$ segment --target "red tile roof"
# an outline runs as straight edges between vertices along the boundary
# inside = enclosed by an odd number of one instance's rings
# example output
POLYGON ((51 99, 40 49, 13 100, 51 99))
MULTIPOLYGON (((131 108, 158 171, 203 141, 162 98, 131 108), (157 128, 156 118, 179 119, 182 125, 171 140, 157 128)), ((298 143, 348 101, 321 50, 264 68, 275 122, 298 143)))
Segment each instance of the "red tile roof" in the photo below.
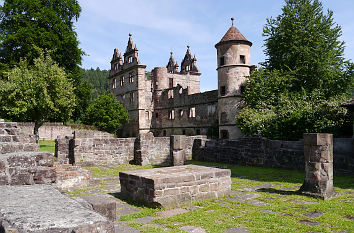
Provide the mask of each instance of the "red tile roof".
POLYGON ((230 41, 244 41, 251 44, 252 46, 252 43, 246 39, 236 27, 233 26, 232 25, 223 37, 218 44, 223 42, 230 41))

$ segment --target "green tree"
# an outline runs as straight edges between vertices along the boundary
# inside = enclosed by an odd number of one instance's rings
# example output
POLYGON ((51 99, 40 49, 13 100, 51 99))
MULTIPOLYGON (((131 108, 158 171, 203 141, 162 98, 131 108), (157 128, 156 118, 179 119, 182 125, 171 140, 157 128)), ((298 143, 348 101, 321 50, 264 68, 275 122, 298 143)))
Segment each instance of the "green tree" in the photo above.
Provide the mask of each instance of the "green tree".
POLYGON ((241 129, 245 135, 259 135, 279 139, 300 139, 304 132, 330 132, 336 135, 342 135, 348 133, 345 128, 349 126, 350 120, 346 110, 340 107, 340 103, 347 98, 353 86, 353 63, 344 60, 344 42, 338 41, 341 34, 341 27, 333 23, 333 12, 329 10, 324 15, 322 4, 317 0, 286 0, 282 12, 276 19, 270 18, 264 28, 266 61, 262 64, 263 68, 252 73, 248 82, 243 96, 245 104, 240 115, 236 117, 236 123, 241 129))
POLYGON ((85 110, 90 100, 92 86, 82 80, 82 75, 80 66, 82 59, 83 51, 78 47, 79 43, 75 30, 74 22, 78 20, 81 12, 81 8, 77 0, 5 0, 2 6, 0 6, 0 74, 12 68, 25 58, 30 65, 34 65, 34 60, 39 56, 36 47, 46 50, 52 51, 51 57, 59 66, 64 68, 68 78, 71 80, 75 88, 74 92, 76 96, 76 108, 72 115, 73 119, 77 120, 85 110))
POLYGON ((90 68, 92 69, 82 69, 83 77, 83 79, 93 85, 92 93, 92 98, 94 99, 98 97, 99 95, 103 94, 107 94, 109 91, 109 81, 108 83, 109 71, 107 70, 101 70, 97 67, 96 69, 90 68))
POLYGON ((106 94, 101 95, 91 103, 87 109, 83 118, 83 123, 86 124, 95 126, 102 130, 112 133, 116 133, 119 127, 121 127, 125 122, 129 122, 128 112, 120 103, 112 93, 106 94))
POLYGON ((57 65, 51 57, 49 52, 45 53, 39 49, 37 49, 40 56, 33 61, 35 65, 29 66, 26 60, 20 61, 19 65, 4 73, 5 79, 0 80, 0 116, 9 119, 16 121, 31 121, 35 122, 34 132, 38 139, 38 129, 44 122, 52 120, 57 121, 67 121, 71 116, 75 106, 75 100, 74 89, 72 84, 67 77, 65 70, 57 65))
POLYGON ((73 22, 80 16, 81 9, 77 0, 5 0, 3 4, 0 8, 0 62, 3 70, 9 67, 16 65, 21 59, 26 58, 29 64, 33 64, 38 55, 35 46, 44 49, 53 51, 52 58, 57 62, 59 66, 64 68, 68 74, 77 71, 81 62, 82 50, 78 48, 77 34, 74 30, 73 22))

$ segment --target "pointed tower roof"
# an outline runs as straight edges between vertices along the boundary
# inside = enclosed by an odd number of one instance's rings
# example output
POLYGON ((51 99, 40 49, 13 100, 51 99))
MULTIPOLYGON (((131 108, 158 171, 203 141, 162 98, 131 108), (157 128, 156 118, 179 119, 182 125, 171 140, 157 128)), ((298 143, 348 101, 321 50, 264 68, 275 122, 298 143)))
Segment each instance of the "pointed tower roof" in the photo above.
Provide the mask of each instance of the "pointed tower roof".
POLYGON ((252 45, 252 43, 245 38, 239 30, 235 27, 233 22, 234 20, 235 19, 231 18, 232 22, 232 25, 226 33, 222 38, 215 46, 217 46, 224 43, 231 41, 239 42, 249 44, 251 47, 252 45))

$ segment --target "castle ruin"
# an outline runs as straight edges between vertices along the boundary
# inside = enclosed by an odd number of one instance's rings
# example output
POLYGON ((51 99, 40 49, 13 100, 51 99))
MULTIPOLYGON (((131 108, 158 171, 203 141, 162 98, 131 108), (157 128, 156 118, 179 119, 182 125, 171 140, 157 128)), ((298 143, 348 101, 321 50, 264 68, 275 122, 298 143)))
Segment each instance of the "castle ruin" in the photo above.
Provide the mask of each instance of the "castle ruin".
POLYGON ((122 57, 118 49, 114 49, 109 78, 110 90, 128 111, 130 120, 120 132, 122 137, 135 137, 141 133, 153 132, 154 136, 187 135, 205 135, 227 139, 239 138, 242 134, 235 124, 235 116, 238 115, 243 85, 249 76, 252 68, 250 64, 250 48, 253 44, 246 39, 234 25, 232 20, 232 25, 223 37, 215 46, 217 54, 218 89, 200 93, 200 81, 201 73, 197 65, 196 55, 192 55, 189 45, 180 67, 175 60, 172 53, 166 67, 155 67, 150 74, 146 72, 146 66, 140 63, 137 46, 133 42, 131 33, 129 36, 128 44, 122 57))

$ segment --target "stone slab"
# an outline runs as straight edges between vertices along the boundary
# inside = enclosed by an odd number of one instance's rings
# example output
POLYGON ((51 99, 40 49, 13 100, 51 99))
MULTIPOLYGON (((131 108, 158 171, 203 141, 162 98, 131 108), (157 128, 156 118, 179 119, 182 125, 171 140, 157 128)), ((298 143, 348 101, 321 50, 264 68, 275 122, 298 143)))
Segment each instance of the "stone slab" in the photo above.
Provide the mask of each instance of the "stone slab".
POLYGON ((171 208, 195 201, 220 198, 230 194, 231 190, 231 171, 228 169, 223 169, 192 165, 150 169, 144 170, 119 172, 121 187, 121 193, 125 196, 133 200, 147 205, 153 207, 158 207, 171 208))
POLYGON ((114 232, 113 225, 106 218, 95 212, 87 209, 74 200, 62 194, 56 189, 49 185, 33 185, 29 186, 0 186, 0 222, 6 222, 8 226, 0 225, 0 232, 8 230, 4 227, 16 229, 19 232, 60 232, 65 233, 80 232, 110 233, 114 232))
POLYGON ((82 198, 92 205, 93 210, 108 218, 111 221, 116 221, 117 219, 116 207, 116 203, 114 199, 101 195, 82 195, 82 198))

